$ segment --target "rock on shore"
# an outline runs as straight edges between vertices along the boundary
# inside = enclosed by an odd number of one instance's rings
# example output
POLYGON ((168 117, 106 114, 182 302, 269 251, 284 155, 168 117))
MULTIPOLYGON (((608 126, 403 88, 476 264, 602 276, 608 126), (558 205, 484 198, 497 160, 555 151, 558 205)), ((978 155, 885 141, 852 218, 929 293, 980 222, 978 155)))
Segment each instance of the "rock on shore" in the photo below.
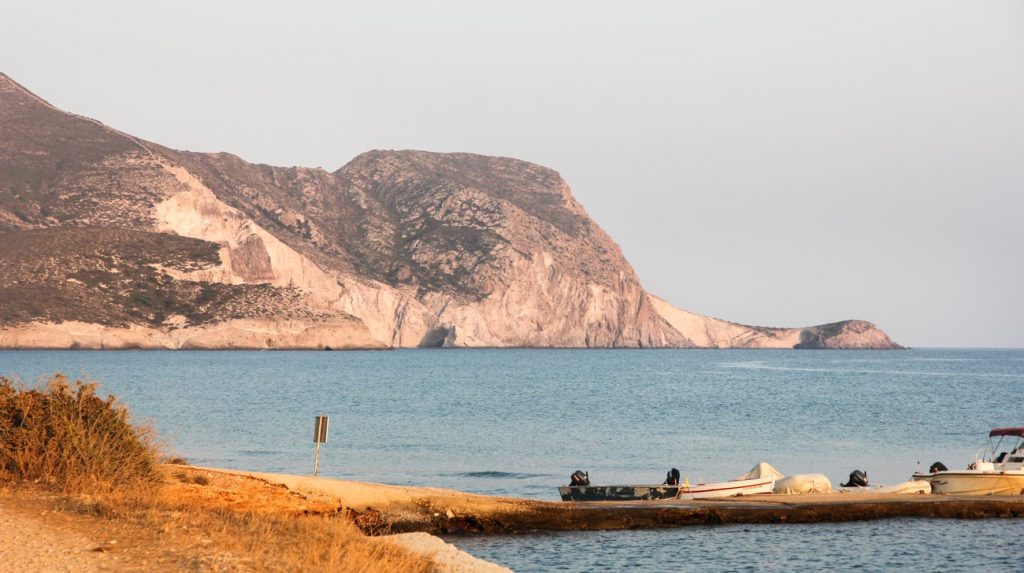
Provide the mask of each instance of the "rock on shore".
POLYGON ((450 346, 475 347, 648 347, 899 348, 881 331, 866 321, 851 321, 806 328, 776 329, 746 326, 690 313, 648 294, 616 243, 587 214, 558 172, 511 158, 409 151, 372 151, 359 156, 337 171, 251 164, 229 154, 177 151, 132 137, 95 121, 59 110, 0 73, 0 348, 356 348, 450 346))
POLYGON ((438 570, 447 573, 512 573, 511 569, 480 559, 433 535, 423 532, 413 532, 386 536, 379 538, 381 542, 395 544, 407 550, 424 556, 430 559, 438 570))

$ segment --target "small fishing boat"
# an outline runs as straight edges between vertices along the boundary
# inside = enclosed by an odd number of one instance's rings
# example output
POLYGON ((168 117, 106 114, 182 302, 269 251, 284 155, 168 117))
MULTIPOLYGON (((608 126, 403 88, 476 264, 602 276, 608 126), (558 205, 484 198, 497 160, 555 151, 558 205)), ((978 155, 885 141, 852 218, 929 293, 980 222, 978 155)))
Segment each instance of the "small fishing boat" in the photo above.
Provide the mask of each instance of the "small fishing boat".
POLYGON ((606 486, 566 486, 558 488, 562 501, 627 501, 676 499, 682 486, 674 485, 628 485, 606 486))
POLYGON ((930 482, 933 493, 942 494, 986 495, 1009 495, 1024 494, 1024 427, 993 428, 989 433, 990 445, 977 453, 974 462, 970 464, 966 470, 948 470, 936 463, 930 473, 915 473, 911 479, 930 482), (1002 448, 1005 438, 1012 447, 1002 448))
POLYGON ((776 477, 762 477, 750 479, 740 479, 717 483, 707 484, 698 484, 690 487, 682 486, 679 493, 679 499, 702 499, 759 494, 772 494, 776 477))
POLYGON ((744 495, 771 493, 775 482, 774 476, 749 479, 739 479, 725 482, 691 485, 686 484, 668 485, 566 486, 558 488, 562 501, 625 501, 681 499, 685 500, 715 498, 744 495))

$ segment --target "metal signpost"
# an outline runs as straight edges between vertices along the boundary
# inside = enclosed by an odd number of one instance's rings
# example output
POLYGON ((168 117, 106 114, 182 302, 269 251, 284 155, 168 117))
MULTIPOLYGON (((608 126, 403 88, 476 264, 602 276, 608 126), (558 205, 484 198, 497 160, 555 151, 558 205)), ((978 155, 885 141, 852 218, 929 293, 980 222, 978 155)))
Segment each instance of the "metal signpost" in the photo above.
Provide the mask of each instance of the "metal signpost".
POLYGON ((329 417, 321 415, 316 417, 315 424, 314 440, 316 444, 313 476, 316 477, 318 472, 319 457, 320 445, 327 442, 329 425, 329 417))

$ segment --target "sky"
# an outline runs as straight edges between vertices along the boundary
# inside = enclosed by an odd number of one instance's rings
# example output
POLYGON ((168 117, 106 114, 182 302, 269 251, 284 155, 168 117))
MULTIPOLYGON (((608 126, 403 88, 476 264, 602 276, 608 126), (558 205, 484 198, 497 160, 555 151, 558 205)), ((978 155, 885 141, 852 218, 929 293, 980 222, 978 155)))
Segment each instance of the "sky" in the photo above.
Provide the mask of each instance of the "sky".
POLYGON ((548 1, 318 2, 127 1, 55 2, 37 0, 6 5, 0 41, 0 69, 53 104, 163 145, 197 151, 227 151, 254 162, 336 168, 370 148, 464 151, 524 159, 558 169, 592 217, 617 240, 648 290, 685 309, 748 324, 794 327, 859 317, 876 323, 900 343, 921 347, 1024 347, 1024 1, 825 1, 548 1))

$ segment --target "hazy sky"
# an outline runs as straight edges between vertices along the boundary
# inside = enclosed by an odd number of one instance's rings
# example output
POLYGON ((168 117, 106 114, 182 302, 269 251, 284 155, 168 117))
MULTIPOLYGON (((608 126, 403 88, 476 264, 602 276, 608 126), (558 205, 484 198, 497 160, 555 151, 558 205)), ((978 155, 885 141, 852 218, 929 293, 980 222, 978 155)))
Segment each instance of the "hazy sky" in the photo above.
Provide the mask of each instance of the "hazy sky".
POLYGON ((229 151, 256 162, 338 168, 362 150, 408 148, 514 156, 558 169, 593 217, 619 242, 649 290, 686 309, 751 324, 789 326, 856 318, 874 321, 901 343, 918 346, 1024 346, 1024 1, 991 1, 618 2, 358 2, 51 2, 35 0, 5 4, 0 42, 0 69, 56 105, 168 146, 199 151, 229 151))

